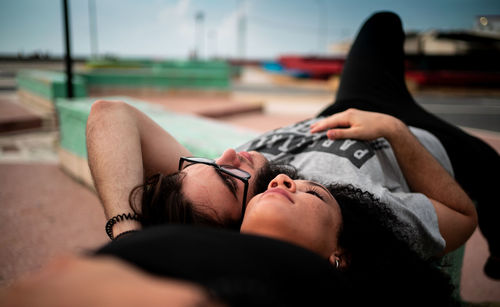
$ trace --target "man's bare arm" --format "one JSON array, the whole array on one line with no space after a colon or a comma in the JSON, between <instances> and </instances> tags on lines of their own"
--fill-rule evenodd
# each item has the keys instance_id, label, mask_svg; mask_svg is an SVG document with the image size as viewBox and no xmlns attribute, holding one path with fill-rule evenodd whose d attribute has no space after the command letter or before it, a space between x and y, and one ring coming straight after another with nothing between
<instances>
[{"instance_id":1,"label":"man's bare arm","mask_svg":"<svg viewBox=\"0 0 500 307\"><path fill-rule=\"evenodd\" d=\"M104 208L105 215L108 219L119 214L133 212L128 203L130 193L133 188L143 183L144 177L159 172L167 174L177 171L179 157L183 155L190 155L189 151L179 143L172 136L139 110L123 102L102 100L94 102L87 123L87 145L89 165L96 188ZM139 228L138 222L133 221L122 221L113 227L114 236L124 231Z\"/></svg>"},{"instance_id":2,"label":"man's bare arm","mask_svg":"<svg viewBox=\"0 0 500 307\"><path fill-rule=\"evenodd\" d=\"M450 252L463 244L473 232L477 224L477 214L473 202L453 178L425 148L402 121L389 115L352 109L331 116L313 126L311 130L313 132L330 129L327 133L329 138L350 138L368 140L384 137L390 142L400 167L411 190L426 195L431 201L435 208L437 214L440 232L446 242L444 253Z\"/></svg>"}]
</instances>

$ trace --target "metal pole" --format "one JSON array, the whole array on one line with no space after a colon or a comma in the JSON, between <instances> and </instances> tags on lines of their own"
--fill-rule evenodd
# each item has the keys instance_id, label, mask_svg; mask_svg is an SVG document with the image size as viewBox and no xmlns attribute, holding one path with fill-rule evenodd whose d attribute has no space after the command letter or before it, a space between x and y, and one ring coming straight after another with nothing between
<instances>
[{"instance_id":1,"label":"metal pole","mask_svg":"<svg viewBox=\"0 0 500 307\"><path fill-rule=\"evenodd\" d=\"M239 18L238 23L238 55L240 60L242 60L245 58L246 40L246 14L242 13Z\"/></svg>"},{"instance_id":2,"label":"metal pole","mask_svg":"<svg viewBox=\"0 0 500 307\"><path fill-rule=\"evenodd\" d=\"M200 11L198 11L195 16L196 24L196 55L198 59L202 59L202 54L204 54L204 12Z\"/></svg>"},{"instance_id":3,"label":"metal pole","mask_svg":"<svg viewBox=\"0 0 500 307\"><path fill-rule=\"evenodd\" d=\"M90 39L91 53L91 57L95 59L96 58L98 57L98 48L97 27L96 5L95 0L94 0L88 0L89 8L89 13Z\"/></svg>"},{"instance_id":4,"label":"metal pole","mask_svg":"<svg viewBox=\"0 0 500 307\"><path fill-rule=\"evenodd\" d=\"M248 1L244 0L240 3L240 14L238 20L238 25L237 50L239 59L242 60L245 58L246 54L246 47L247 25L247 2Z\"/></svg>"},{"instance_id":5,"label":"metal pole","mask_svg":"<svg viewBox=\"0 0 500 307\"><path fill-rule=\"evenodd\" d=\"M69 15L68 13L69 9L68 0L62 0L63 4L64 29L65 51L65 64L66 78L67 98L73 98L72 75L72 62L70 44L70 38Z\"/></svg>"}]
</instances>

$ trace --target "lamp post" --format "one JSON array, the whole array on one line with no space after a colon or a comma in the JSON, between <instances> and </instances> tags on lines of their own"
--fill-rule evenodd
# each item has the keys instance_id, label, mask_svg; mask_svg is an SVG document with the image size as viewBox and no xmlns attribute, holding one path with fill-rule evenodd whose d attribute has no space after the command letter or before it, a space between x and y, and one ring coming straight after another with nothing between
<instances>
[{"instance_id":1,"label":"lamp post","mask_svg":"<svg viewBox=\"0 0 500 307\"><path fill-rule=\"evenodd\" d=\"M70 34L69 15L68 10L69 12L69 7L68 0L62 0L63 8L64 31L65 51L65 64L66 78L67 98L73 98L72 75L72 63L70 43Z\"/></svg>"},{"instance_id":2,"label":"lamp post","mask_svg":"<svg viewBox=\"0 0 500 307\"><path fill-rule=\"evenodd\" d=\"M208 34L208 38L210 39L211 43L212 54L211 57L213 58L217 58L217 42L217 31L215 30L210 30Z\"/></svg>"},{"instance_id":3,"label":"lamp post","mask_svg":"<svg viewBox=\"0 0 500 307\"><path fill-rule=\"evenodd\" d=\"M247 0L242 0L240 3L240 10L237 23L237 55L242 61L246 56L247 23L247 12L248 4Z\"/></svg>"},{"instance_id":4,"label":"lamp post","mask_svg":"<svg viewBox=\"0 0 500 307\"><path fill-rule=\"evenodd\" d=\"M97 28L96 6L96 4L95 0L88 0L89 20L90 45L91 49L91 57L93 58L97 58L98 56L98 49Z\"/></svg>"},{"instance_id":5,"label":"lamp post","mask_svg":"<svg viewBox=\"0 0 500 307\"><path fill-rule=\"evenodd\" d=\"M237 45L238 51L238 55L241 60L245 59L246 41L246 26L247 28L246 21L246 15L247 14L243 13L239 16L238 23L238 36L237 41L238 47Z\"/></svg>"},{"instance_id":6,"label":"lamp post","mask_svg":"<svg viewBox=\"0 0 500 307\"><path fill-rule=\"evenodd\" d=\"M200 59L204 48L204 30L203 26L204 20L204 14L202 11L198 11L195 16L196 26L196 41L197 39L196 46L197 44L196 57Z\"/></svg>"}]
</instances>

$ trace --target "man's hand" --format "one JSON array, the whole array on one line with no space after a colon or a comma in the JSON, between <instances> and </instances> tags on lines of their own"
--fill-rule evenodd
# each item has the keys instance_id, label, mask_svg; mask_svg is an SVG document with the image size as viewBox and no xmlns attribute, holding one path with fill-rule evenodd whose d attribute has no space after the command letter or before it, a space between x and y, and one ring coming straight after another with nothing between
<instances>
[{"instance_id":1,"label":"man's hand","mask_svg":"<svg viewBox=\"0 0 500 307\"><path fill-rule=\"evenodd\" d=\"M315 123L311 125L310 133L314 133L326 130L328 129L327 136L330 139L343 139L347 138L363 140L371 140L382 137L391 138L397 131L403 127L407 127L400 120L392 116L385 114L358 110L356 109L350 109L343 112L337 113Z\"/></svg>"},{"instance_id":2,"label":"man's hand","mask_svg":"<svg viewBox=\"0 0 500 307\"><path fill-rule=\"evenodd\" d=\"M65 256L54 261L40 271L16 282L2 293L0 291L0 306L13 307L13 306L24 307L33 306L37 307L96 306L116 306L120 307L135 306L214 306L202 288L192 283L170 279L157 278L147 274L118 259L107 257L86 258L73 256Z\"/></svg>"}]
</instances>

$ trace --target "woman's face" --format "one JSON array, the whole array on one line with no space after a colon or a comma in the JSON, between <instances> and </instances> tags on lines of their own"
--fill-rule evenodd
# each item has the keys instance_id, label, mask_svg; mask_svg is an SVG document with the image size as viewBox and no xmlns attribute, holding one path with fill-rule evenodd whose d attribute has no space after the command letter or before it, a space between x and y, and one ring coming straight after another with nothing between
<instances>
[{"instance_id":1,"label":"woman's face","mask_svg":"<svg viewBox=\"0 0 500 307\"><path fill-rule=\"evenodd\" d=\"M271 181L266 191L253 197L246 208L245 215L241 228L241 232L262 235L290 242L313 251L326 258L330 257L340 250L337 244L338 235L342 222L342 216L338 203L326 188L313 182L304 180L293 180L281 173Z\"/></svg>"}]
</instances>

